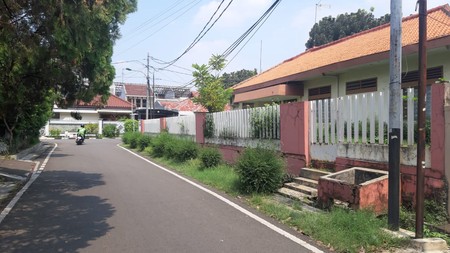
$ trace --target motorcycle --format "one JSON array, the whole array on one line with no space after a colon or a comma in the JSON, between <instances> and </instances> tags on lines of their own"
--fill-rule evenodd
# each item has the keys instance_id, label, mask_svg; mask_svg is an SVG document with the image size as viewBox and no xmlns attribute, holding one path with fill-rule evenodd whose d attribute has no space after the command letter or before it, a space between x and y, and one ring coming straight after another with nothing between
<instances>
[{"instance_id":1,"label":"motorcycle","mask_svg":"<svg viewBox=\"0 0 450 253\"><path fill-rule=\"evenodd\" d=\"M76 144L79 145L83 144L84 140L83 136L82 136L79 134L77 134L77 136L75 140Z\"/></svg>"}]
</instances>

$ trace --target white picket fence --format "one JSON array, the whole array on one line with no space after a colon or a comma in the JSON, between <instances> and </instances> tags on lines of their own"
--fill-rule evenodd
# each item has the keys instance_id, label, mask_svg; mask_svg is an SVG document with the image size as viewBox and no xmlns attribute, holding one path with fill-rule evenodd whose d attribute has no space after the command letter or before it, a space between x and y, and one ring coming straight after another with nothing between
<instances>
[{"instance_id":1,"label":"white picket fence","mask_svg":"<svg viewBox=\"0 0 450 253\"><path fill-rule=\"evenodd\" d=\"M389 92L374 92L372 93L358 94L332 99L310 101L310 142L314 144L358 143L367 144L384 144L387 139L387 133L389 130ZM404 102L406 107L406 115L403 115L403 110L401 110L401 143L409 145L414 145L414 110L415 106L414 97L414 89L406 89L406 97L402 99L401 108L404 108ZM402 131L407 131L407 137L405 141ZM404 128L404 117L406 123Z\"/></svg>"},{"instance_id":2,"label":"white picket fence","mask_svg":"<svg viewBox=\"0 0 450 253\"><path fill-rule=\"evenodd\" d=\"M159 134L161 130L160 127L160 119L150 119L146 120L142 120L144 121L144 133Z\"/></svg>"},{"instance_id":3,"label":"white picket fence","mask_svg":"<svg viewBox=\"0 0 450 253\"><path fill-rule=\"evenodd\" d=\"M186 116L170 117L166 118L166 124L169 133L173 134L182 135L191 135L195 136L196 132L195 115L188 115L190 116Z\"/></svg>"},{"instance_id":4,"label":"white picket fence","mask_svg":"<svg viewBox=\"0 0 450 253\"><path fill-rule=\"evenodd\" d=\"M280 109L279 105L272 105L274 106L269 106L257 108L243 109L219 112L210 114L207 118L212 116L214 128L214 137L224 139L273 139L277 140L280 139Z\"/></svg>"}]
</instances>

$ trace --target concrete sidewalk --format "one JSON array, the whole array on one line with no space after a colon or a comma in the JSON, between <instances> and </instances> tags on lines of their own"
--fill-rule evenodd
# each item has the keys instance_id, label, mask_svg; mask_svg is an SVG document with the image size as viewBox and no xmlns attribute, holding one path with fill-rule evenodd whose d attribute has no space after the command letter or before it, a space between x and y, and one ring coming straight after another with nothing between
<instances>
[{"instance_id":1,"label":"concrete sidewalk","mask_svg":"<svg viewBox=\"0 0 450 253\"><path fill-rule=\"evenodd\" d=\"M45 142L41 142L32 147L13 155L5 156L0 156L0 208L8 203L3 203L5 199L8 199L9 195L21 184L27 181L35 169L37 169L38 162L34 161L52 147L53 147L53 144Z\"/></svg>"}]
</instances>

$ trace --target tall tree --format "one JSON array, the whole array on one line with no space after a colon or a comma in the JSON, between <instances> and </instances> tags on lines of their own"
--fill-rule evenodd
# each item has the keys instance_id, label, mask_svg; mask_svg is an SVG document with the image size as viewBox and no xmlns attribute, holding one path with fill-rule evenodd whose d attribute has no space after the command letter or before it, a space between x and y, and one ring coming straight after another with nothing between
<instances>
[{"instance_id":1,"label":"tall tree","mask_svg":"<svg viewBox=\"0 0 450 253\"><path fill-rule=\"evenodd\" d=\"M225 59L218 55L214 55L209 59L208 65L204 64L201 65L195 64L192 65L195 70L193 73L195 85L199 92L199 96L193 99L194 102L202 105L210 112L216 112L223 111L226 105L229 101L232 93L231 89L224 88L222 81L222 79L219 75L220 71L224 68L225 64ZM215 73L211 72L215 70Z\"/></svg>"},{"instance_id":2,"label":"tall tree","mask_svg":"<svg viewBox=\"0 0 450 253\"><path fill-rule=\"evenodd\" d=\"M51 110L54 101L63 106L71 103L77 99L89 101L97 94L103 95L106 102L109 87L114 77L114 69L111 65L112 49L114 41L119 37L119 25L125 21L126 15L136 10L136 0L112 0L108 1L80 0L2 0L0 5L0 139L7 139L11 146L16 141L21 140L24 134L37 133L48 119L42 115L47 115Z\"/></svg>"},{"instance_id":3,"label":"tall tree","mask_svg":"<svg viewBox=\"0 0 450 253\"><path fill-rule=\"evenodd\" d=\"M256 69L252 70L254 71L250 70L243 69L241 70L229 73L223 73L222 77L223 81L223 84L225 88L229 88L253 76L257 75L257 71Z\"/></svg>"},{"instance_id":4,"label":"tall tree","mask_svg":"<svg viewBox=\"0 0 450 253\"><path fill-rule=\"evenodd\" d=\"M361 9L354 13L347 13L338 15L336 18L329 16L324 18L314 25L309 33L310 37L305 45L307 49L317 46L323 45L347 36L387 23L391 20L389 13L376 19L373 14L374 8L371 8L369 13L365 10Z\"/></svg>"}]
</instances>

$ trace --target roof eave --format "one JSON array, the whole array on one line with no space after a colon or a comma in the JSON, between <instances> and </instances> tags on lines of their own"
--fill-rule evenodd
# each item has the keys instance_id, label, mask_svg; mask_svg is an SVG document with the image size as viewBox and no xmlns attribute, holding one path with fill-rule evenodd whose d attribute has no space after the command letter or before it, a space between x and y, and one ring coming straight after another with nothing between
<instances>
[{"instance_id":1,"label":"roof eave","mask_svg":"<svg viewBox=\"0 0 450 253\"><path fill-rule=\"evenodd\" d=\"M321 76L325 73L332 72L341 69L349 68L365 64L389 59L389 51L385 51L374 54L364 56L328 65L318 68L299 73L294 74L260 83L250 86L235 89L233 94L237 94L268 87L284 83L287 83L295 81L301 81L315 77ZM432 49L450 45L450 36L447 36L436 39L427 41L427 48ZM409 55L418 52L418 43L414 44L408 45L402 48L402 53L405 55Z\"/></svg>"}]
</instances>

